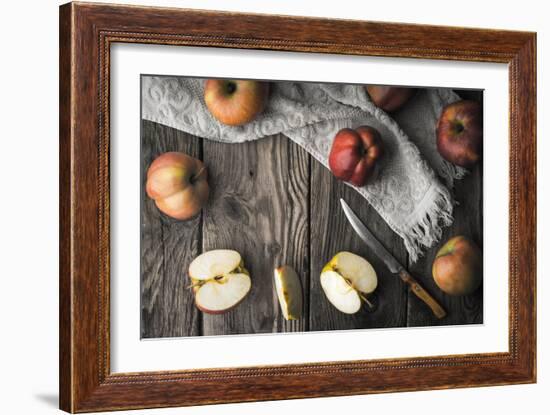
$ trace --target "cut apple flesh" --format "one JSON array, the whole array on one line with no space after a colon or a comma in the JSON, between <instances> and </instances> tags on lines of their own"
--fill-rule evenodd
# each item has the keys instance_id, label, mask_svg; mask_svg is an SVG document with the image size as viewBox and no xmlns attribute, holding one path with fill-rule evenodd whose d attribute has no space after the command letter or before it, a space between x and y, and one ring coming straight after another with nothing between
<instances>
[{"instance_id":1,"label":"cut apple flesh","mask_svg":"<svg viewBox=\"0 0 550 415\"><path fill-rule=\"evenodd\" d=\"M232 273L220 278L216 278L207 281L196 289L195 296L195 300L198 307L205 312L223 312L237 305L247 294L250 290L251 286L251 279L246 273Z\"/></svg>"},{"instance_id":2,"label":"cut apple flesh","mask_svg":"<svg viewBox=\"0 0 550 415\"><path fill-rule=\"evenodd\" d=\"M237 251L231 250L220 249L216 250L211 250L200 255L191 262L189 269L189 274L192 279L199 280L206 280L214 278L218 276L222 276L231 272L238 268L241 264L241 256Z\"/></svg>"},{"instance_id":3,"label":"cut apple flesh","mask_svg":"<svg viewBox=\"0 0 550 415\"><path fill-rule=\"evenodd\" d=\"M377 286L377 278L375 270L368 261L358 255L348 252L340 252L332 258L330 262L323 268L320 278L322 287L329 301L339 310L350 315L356 312L361 308L362 300L370 304L364 294L368 294L374 291Z\"/></svg>"},{"instance_id":4,"label":"cut apple flesh","mask_svg":"<svg viewBox=\"0 0 550 415\"><path fill-rule=\"evenodd\" d=\"M336 261L333 264L334 270L336 271L350 282L353 287L359 291L367 294L373 292L377 286L377 278L375 270L369 262L360 256L349 252L341 252L335 256Z\"/></svg>"},{"instance_id":5,"label":"cut apple flesh","mask_svg":"<svg viewBox=\"0 0 550 415\"><path fill-rule=\"evenodd\" d=\"M274 273L275 287L283 315L286 320L295 320L301 318L303 300L301 283L297 273L291 266L284 266L275 269Z\"/></svg>"},{"instance_id":6,"label":"cut apple flesh","mask_svg":"<svg viewBox=\"0 0 550 415\"><path fill-rule=\"evenodd\" d=\"M357 291L341 275L334 271L326 271L321 274L321 285L329 301L339 310L344 313L353 314L357 312L361 307L361 299Z\"/></svg>"},{"instance_id":7,"label":"cut apple flesh","mask_svg":"<svg viewBox=\"0 0 550 415\"><path fill-rule=\"evenodd\" d=\"M211 250L200 255L190 264L189 271L189 275L191 279L197 307L204 312L213 313L222 313L237 305L247 294L250 290L251 286L251 280L246 269L244 268L241 256L238 252L231 250Z\"/></svg>"}]
</instances>

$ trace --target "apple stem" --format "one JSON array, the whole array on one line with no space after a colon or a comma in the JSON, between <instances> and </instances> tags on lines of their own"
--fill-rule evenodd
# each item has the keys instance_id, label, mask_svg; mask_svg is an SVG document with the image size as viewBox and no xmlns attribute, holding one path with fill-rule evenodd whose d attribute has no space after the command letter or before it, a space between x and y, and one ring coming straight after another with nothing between
<instances>
[{"instance_id":1,"label":"apple stem","mask_svg":"<svg viewBox=\"0 0 550 415\"><path fill-rule=\"evenodd\" d=\"M203 165L200 170L199 170L197 174L195 174L192 178L192 182L196 181L206 169L205 165L204 167Z\"/></svg>"},{"instance_id":2,"label":"apple stem","mask_svg":"<svg viewBox=\"0 0 550 415\"><path fill-rule=\"evenodd\" d=\"M374 307L373 305L365 296L358 292L359 295L362 300L367 304L370 309L373 309Z\"/></svg>"},{"instance_id":3,"label":"apple stem","mask_svg":"<svg viewBox=\"0 0 550 415\"><path fill-rule=\"evenodd\" d=\"M344 278L344 279L348 285L352 288L356 290L360 298L367 304L370 309L373 309L374 307L372 303L358 290L354 287L351 281L346 278ZM336 268L335 269L336 271Z\"/></svg>"}]
</instances>

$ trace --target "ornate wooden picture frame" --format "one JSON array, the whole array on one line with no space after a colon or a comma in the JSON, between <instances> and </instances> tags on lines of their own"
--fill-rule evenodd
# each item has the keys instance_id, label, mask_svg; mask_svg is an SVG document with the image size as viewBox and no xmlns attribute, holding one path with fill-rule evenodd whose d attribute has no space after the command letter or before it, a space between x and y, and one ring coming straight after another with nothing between
<instances>
[{"instance_id":1,"label":"ornate wooden picture frame","mask_svg":"<svg viewBox=\"0 0 550 415\"><path fill-rule=\"evenodd\" d=\"M60 7L60 408L69 412L83 412L329 396L526 383L536 381L536 37L534 33L417 25L230 13L177 9L70 3ZM509 66L509 151L510 174L509 203L509 352L410 358L316 363L137 373L112 373L110 367L110 166L109 161L110 139L110 47L116 43L130 43L193 46L261 50L505 63Z\"/></svg>"}]
</instances>

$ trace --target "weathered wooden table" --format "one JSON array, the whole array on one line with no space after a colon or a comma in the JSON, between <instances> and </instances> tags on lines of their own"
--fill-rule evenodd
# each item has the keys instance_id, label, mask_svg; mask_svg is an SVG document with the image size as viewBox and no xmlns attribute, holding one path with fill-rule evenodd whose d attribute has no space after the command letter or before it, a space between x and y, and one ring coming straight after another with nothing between
<instances>
[{"instance_id":1,"label":"weathered wooden table","mask_svg":"<svg viewBox=\"0 0 550 415\"><path fill-rule=\"evenodd\" d=\"M141 291L141 336L147 338L253 333L311 331L483 323L483 288L468 297L449 297L436 288L431 275L431 264L440 244L436 245L414 264L409 259L401 240L356 191L333 178L331 172L282 134L243 144L225 144L201 139L171 128L147 121L142 121ZM208 169L211 193L208 205L197 218L180 223L161 214L144 192L146 169L154 158L166 151L180 151L203 160ZM243 302L225 314L211 315L200 312L195 306L187 271L190 262L202 252L220 248L233 249L241 253L252 278L252 289ZM376 293L377 308L370 313L365 307L354 315L342 314L329 303L320 285L319 275L323 266L336 253L344 250L359 254L372 263L378 274L379 284ZM344 198L374 234L447 310L448 316L438 321L426 305L407 289L400 279L388 271L379 259L373 256L349 225L339 206L339 198ZM482 248L482 165L477 165L467 177L456 184L455 197L459 204L455 209L453 225L445 230L442 242L457 234L470 235ZM273 268L284 264L292 265L301 277L304 294L304 313L300 320L287 322L283 318L273 286ZM481 93L460 93L481 100Z\"/></svg>"}]
</instances>

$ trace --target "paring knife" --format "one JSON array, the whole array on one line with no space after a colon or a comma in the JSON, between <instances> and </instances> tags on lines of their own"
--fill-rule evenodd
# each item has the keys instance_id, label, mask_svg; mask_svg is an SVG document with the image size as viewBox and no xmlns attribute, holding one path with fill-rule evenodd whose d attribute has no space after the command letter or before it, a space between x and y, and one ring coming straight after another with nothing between
<instances>
[{"instance_id":1,"label":"paring knife","mask_svg":"<svg viewBox=\"0 0 550 415\"><path fill-rule=\"evenodd\" d=\"M343 210L348 220L358 235L369 247L384 263L393 274L398 274L405 284L406 283L414 294L430 307L435 316L440 319L446 316L446 312L440 305L406 270L386 249L374 236L366 227L343 199L340 200Z\"/></svg>"}]
</instances>

